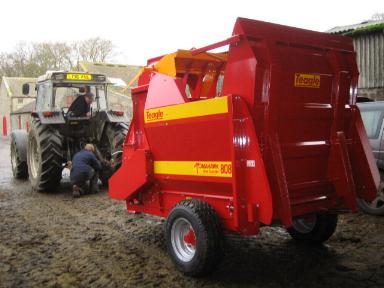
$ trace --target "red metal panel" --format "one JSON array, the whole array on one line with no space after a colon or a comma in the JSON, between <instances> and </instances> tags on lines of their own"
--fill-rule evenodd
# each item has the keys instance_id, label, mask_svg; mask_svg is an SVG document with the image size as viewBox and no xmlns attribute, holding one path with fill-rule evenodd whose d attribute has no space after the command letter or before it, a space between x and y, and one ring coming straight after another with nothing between
<instances>
[{"instance_id":1,"label":"red metal panel","mask_svg":"<svg viewBox=\"0 0 384 288\"><path fill-rule=\"evenodd\" d=\"M120 200L126 200L129 198L131 198L141 189L150 184L153 178L153 163L149 150L138 149L131 152L125 152L125 158L120 169L113 175L109 181L110 193L110 197ZM120 184L124 183L124 185Z\"/></svg>"},{"instance_id":2,"label":"red metal panel","mask_svg":"<svg viewBox=\"0 0 384 288\"><path fill-rule=\"evenodd\" d=\"M233 98L233 142L235 150L236 171L238 175L233 176L236 178L237 191L243 191L243 196L240 200L242 206L247 207L248 211L244 211L247 216L247 221L251 223L260 222L264 224L270 224L272 220L273 209L272 204L272 197L269 183L256 132L251 115L245 102L238 96Z\"/></svg>"},{"instance_id":3,"label":"red metal panel","mask_svg":"<svg viewBox=\"0 0 384 288\"><path fill-rule=\"evenodd\" d=\"M175 78L155 72L151 80L151 84L148 90L147 100L145 104L145 109L149 109L153 108L184 103L186 102L185 88L185 84L183 84L183 80L179 78Z\"/></svg>"},{"instance_id":4,"label":"red metal panel","mask_svg":"<svg viewBox=\"0 0 384 288\"><path fill-rule=\"evenodd\" d=\"M353 119L352 121L355 134L354 140L350 150L352 167L353 169L357 193L361 199L362 198L372 202L376 197L378 188L380 183L380 175L378 170L376 164L366 133L358 108L354 105L353 110Z\"/></svg>"},{"instance_id":5,"label":"red metal panel","mask_svg":"<svg viewBox=\"0 0 384 288\"><path fill-rule=\"evenodd\" d=\"M329 159L329 176L334 184L336 193L343 198L346 207L355 212L357 208L356 199L355 183L354 183L350 159L348 154L345 136L343 132L337 132L337 139L334 139L334 143L332 144L331 151Z\"/></svg>"}]
</instances>

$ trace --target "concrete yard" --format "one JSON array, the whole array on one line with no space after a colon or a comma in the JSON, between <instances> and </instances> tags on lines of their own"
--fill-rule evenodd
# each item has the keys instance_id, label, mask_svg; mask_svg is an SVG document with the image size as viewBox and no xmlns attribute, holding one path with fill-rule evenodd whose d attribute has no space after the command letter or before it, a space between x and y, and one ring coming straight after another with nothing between
<instances>
[{"instance_id":1,"label":"concrete yard","mask_svg":"<svg viewBox=\"0 0 384 288\"><path fill-rule=\"evenodd\" d=\"M163 233L165 220L151 216L127 214L124 203L111 200L105 190L95 195L90 195L73 200L69 183L64 180L57 192L50 194L32 192L28 181L13 181L9 153L9 138L0 138L0 287L241 287L384 287L384 217L375 217L360 213L343 215L339 219L339 224L336 232L326 244L320 247L309 247L296 245L282 227L263 228L257 237L244 238L236 236L229 236L221 265L208 277L195 279L187 277L176 271L166 251Z\"/></svg>"}]
</instances>

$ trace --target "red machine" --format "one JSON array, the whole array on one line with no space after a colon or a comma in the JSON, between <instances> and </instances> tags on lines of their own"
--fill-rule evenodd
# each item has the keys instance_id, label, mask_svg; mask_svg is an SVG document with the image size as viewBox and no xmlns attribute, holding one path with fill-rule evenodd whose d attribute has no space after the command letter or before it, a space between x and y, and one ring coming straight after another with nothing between
<instances>
[{"instance_id":1,"label":"red machine","mask_svg":"<svg viewBox=\"0 0 384 288\"><path fill-rule=\"evenodd\" d=\"M167 217L166 239L169 252L177 267L187 275L201 275L213 269L220 259L223 233L236 232L246 236L258 234L260 226L278 223L286 227L295 240L312 243L322 243L332 235L336 227L338 213L356 210L356 197L371 200L375 197L379 182L379 176L355 100L358 74L352 40L345 37L299 29L252 20L238 18L231 38L200 49L184 50L150 60L140 77L138 87L132 89L133 119L124 145L122 167L110 178L110 197L126 201L128 210ZM223 53L207 53L212 49L229 44L228 52Z\"/></svg>"}]
</instances>

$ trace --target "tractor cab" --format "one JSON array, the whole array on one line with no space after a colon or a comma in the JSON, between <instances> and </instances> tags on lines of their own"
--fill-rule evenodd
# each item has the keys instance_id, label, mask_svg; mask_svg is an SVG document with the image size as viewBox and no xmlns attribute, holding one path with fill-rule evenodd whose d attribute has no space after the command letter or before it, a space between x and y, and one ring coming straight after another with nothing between
<instances>
[{"instance_id":1,"label":"tractor cab","mask_svg":"<svg viewBox=\"0 0 384 288\"><path fill-rule=\"evenodd\" d=\"M100 111L104 111L108 110L107 91L107 86L109 83L105 75L74 72L47 72L46 74L39 77L36 87L37 91L37 96L34 117L38 117L43 124L54 124L65 123L72 120L86 120L94 116ZM71 113L71 106L77 99L87 93L91 93L94 97L90 107L90 114L78 115ZM27 95L29 92L29 83L23 84L23 94Z\"/></svg>"},{"instance_id":2,"label":"tractor cab","mask_svg":"<svg viewBox=\"0 0 384 288\"><path fill-rule=\"evenodd\" d=\"M108 97L107 88L110 83L105 75L101 74L96 74L76 72L49 71L44 75L38 77L36 88L37 94L35 110L32 114L33 117L39 120L41 124L49 125L53 125L59 128L64 137L73 137L77 139L81 137L94 138L100 138L103 126L99 127L100 123L113 122L129 122L127 114L122 111L117 111L108 106ZM76 101L86 101L83 99L77 99L89 93L93 96L91 102L83 105L90 105L89 112L79 113L72 109ZM23 94L29 94L29 83L23 84Z\"/></svg>"}]
</instances>

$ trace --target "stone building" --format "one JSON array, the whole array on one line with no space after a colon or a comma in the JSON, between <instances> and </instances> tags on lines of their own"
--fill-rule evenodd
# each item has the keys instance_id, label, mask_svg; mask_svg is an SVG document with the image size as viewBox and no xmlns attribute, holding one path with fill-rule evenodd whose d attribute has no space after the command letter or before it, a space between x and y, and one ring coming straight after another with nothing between
<instances>
[{"instance_id":1,"label":"stone building","mask_svg":"<svg viewBox=\"0 0 384 288\"><path fill-rule=\"evenodd\" d=\"M30 125L30 113L33 109L36 95L35 86L36 78L7 77L2 77L2 80L0 88L0 133L5 136L15 129L24 129L28 130ZM22 93L22 85L25 83L30 83L31 87L29 96L24 96Z\"/></svg>"}]
</instances>

